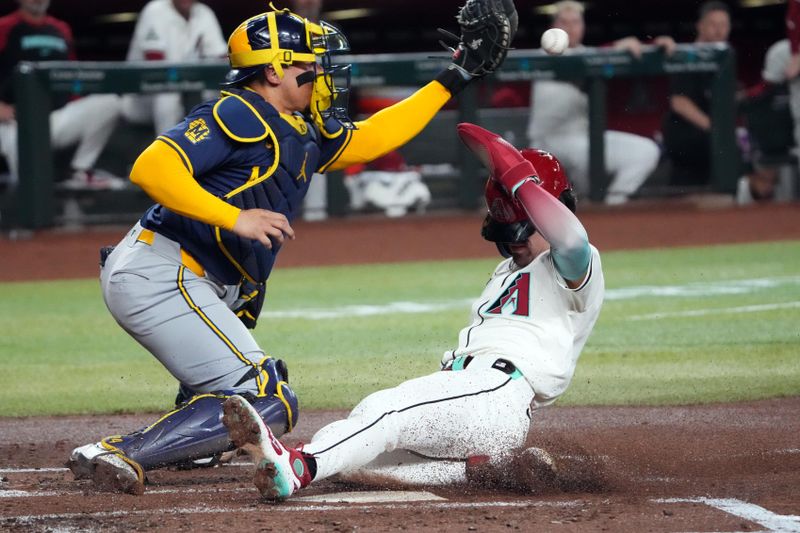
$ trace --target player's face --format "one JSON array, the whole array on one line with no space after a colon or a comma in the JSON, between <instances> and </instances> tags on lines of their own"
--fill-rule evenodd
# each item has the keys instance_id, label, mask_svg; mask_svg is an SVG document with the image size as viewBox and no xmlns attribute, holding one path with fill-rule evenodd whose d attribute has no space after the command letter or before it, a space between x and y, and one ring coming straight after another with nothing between
<instances>
[{"instance_id":1,"label":"player's face","mask_svg":"<svg viewBox=\"0 0 800 533\"><path fill-rule=\"evenodd\" d=\"M514 262L518 267L524 267L528 265L540 254L549 249L549 244L538 232L534 232L524 243L513 244L509 244L508 247Z\"/></svg>"},{"instance_id":2,"label":"player's face","mask_svg":"<svg viewBox=\"0 0 800 533\"><path fill-rule=\"evenodd\" d=\"M727 42L730 32L731 25L729 15L724 11L717 10L706 13L697 25L697 40L700 42Z\"/></svg>"},{"instance_id":3,"label":"player's face","mask_svg":"<svg viewBox=\"0 0 800 533\"><path fill-rule=\"evenodd\" d=\"M553 27L562 29L568 34L569 40L569 47L575 47L581 44L584 38L585 26L583 15L579 11L572 9L565 9L558 14L553 23Z\"/></svg>"},{"instance_id":4,"label":"player's face","mask_svg":"<svg viewBox=\"0 0 800 533\"><path fill-rule=\"evenodd\" d=\"M297 77L309 71L313 72L315 68L315 63L304 63L296 62L284 68L284 77L282 85L284 88L287 102L292 111L304 111L309 107L313 88L313 82L309 83L304 83L298 86Z\"/></svg>"}]
</instances>

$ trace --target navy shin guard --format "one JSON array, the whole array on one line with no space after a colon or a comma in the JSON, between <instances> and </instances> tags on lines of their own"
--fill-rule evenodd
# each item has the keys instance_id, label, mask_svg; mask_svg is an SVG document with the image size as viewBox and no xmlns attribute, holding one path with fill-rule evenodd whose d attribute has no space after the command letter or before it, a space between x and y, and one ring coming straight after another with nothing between
<instances>
[{"instance_id":1,"label":"navy shin guard","mask_svg":"<svg viewBox=\"0 0 800 533\"><path fill-rule=\"evenodd\" d=\"M222 404L230 395L221 393L197 395L147 428L127 435L107 437L100 442L110 451L121 453L142 467L145 471L166 466L183 464L194 459L213 457L234 448L222 423ZM292 430L299 416L297 398L286 382L278 382L274 394L261 397L245 394L240 394L250 401L277 437Z\"/></svg>"}]
</instances>

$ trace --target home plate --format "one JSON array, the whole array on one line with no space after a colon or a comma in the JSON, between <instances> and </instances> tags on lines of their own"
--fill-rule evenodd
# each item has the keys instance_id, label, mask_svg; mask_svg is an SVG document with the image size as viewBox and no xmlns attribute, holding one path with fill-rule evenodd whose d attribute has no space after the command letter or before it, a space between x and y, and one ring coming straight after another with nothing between
<instances>
[{"instance_id":1,"label":"home plate","mask_svg":"<svg viewBox=\"0 0 800 533\"><path fill-rule=\"evenodd\" d=\"M426 491L365 491L361 492L344 492L294 498L291 501L297 501L327 503L392 503L401 502L424 501L445 500L446 499Z\"/></svg>"}]
</instances>

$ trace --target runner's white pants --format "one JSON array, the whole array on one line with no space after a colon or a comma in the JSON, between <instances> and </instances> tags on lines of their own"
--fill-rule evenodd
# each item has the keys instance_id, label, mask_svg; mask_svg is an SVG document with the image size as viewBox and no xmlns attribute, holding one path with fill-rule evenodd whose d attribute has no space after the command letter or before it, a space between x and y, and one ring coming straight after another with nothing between
<instances>
[{"instance_id":1,"label":"runner's white pants","mask_svg":"<svg viewBox=\"0 0 800 533\"><path fill-rule=\"evenodd\" d=\"M345 473L380 464L382 454L403 450L422 456L421 462L429 464L434 470L438 458L455 465L463 472L466 458L477 455L496 456L524 444L530 424L529 406L535 394L526 379L518 374L513 376L491 367L497 358L477 357L466 368L458 371L442 371L407 381L396 387L371 394L359 403L346 419L332 423L318 431L302 451L315 455L317 463L317 480L341 472ZM418 483L435 482L432 471L424 468L415 472ZM388 475L409 482L416 481L400 475Z\"/></svg>"}]
</instances>

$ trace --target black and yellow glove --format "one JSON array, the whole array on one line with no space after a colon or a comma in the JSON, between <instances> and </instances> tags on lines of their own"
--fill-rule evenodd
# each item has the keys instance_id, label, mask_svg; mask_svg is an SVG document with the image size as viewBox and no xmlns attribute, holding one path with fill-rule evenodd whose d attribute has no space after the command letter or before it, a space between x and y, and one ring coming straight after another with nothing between
<instances>
[{"instance_id":1,"label":"black and yellow glove","mask_svg":"<svg viewBox=\"0 0 800 533\"><path fill-rule=\"evenodd\" d=\"M461 35L457 36L443 29L439 29L445 40L439 42L452 53L452 64L435 78L454 95L461 91L471 81L495 71L504 61L518 27L518 16L513 0L468 0L460 10L457 19L460 27Z\"/></svg>"}]
</instances>

